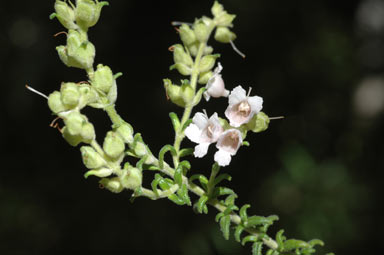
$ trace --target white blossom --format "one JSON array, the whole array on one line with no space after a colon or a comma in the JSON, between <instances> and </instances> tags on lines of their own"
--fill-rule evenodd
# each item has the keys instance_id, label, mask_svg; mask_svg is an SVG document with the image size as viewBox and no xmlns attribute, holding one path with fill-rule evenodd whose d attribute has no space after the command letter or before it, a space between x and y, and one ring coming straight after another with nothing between
<instances>
[{"instance_id":1,"label":"white blossom","mask_svg":"<svg viewBox=\"0 0 384 255\"><path fill-rule=\"evenodd\" d=\"M210 97L218 98L219 97L228 97L229 93L229 91L225 89L225 87L224 82L220 73L221 72L223 68L221 64L219 62L218 65L215 69L213 73L213 75L208 81L206 85L206 90L203 95L207 102L208 100L209 102Z\"/></svg>"},{"instance_id":2,"label":"white blossom","mask_svg":"<svg viewBox=\"0 0 384 255\"><path fill-rule=\"evenodd\" d=\"M208 119L207 115L203 113L197 112L194 116L191 124L187 127L185 131L185 135L192 141L199 144L195 148L194 152L194 156L200 158L206 155L208 148L210 144L216 142L219 138L223 131L223 129L219 121L217 113L215 113Z\"/></svg>"},{"instance_id":3,"label":"white blossom","mask_svg":"<svg viewBox=\"0 0 384 255\"><path fill-rule=\"evenodd\" d=\"M239 148L243 141L240 130L235 129L229 129L222 133L217 142L216 146L219 150L215 153L214 158L215 161L221 166L225 166L229 165L232 156L236 154Z\"/></svg>"},{"instance_id":4,"label":"white blossom","mask_svg":"<svg viewBox=\"0 0 384 255\"><path fill-rule=\"evenodd\" d=\"M226 117L230 120L230 125L234 127L238 127L247 122L253 117L253 115L258 113L262 109L263 99L258 96L249 97L249 95L246 95L246 91L240 86L238 86L232 90L229 96L229 105L225 112Z\"/></svg>"}]
</instances>

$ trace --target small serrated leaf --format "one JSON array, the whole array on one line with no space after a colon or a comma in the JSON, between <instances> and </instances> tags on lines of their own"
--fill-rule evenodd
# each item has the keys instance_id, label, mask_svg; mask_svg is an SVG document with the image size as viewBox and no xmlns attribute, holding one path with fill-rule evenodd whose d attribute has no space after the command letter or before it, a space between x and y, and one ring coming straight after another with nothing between
<instances>
[{"instance_id":1,"label":"small serrated leaf","mask_svg":"<svg viewBox=\"0 0 384 255\"><path fill-rule=\"evenodd\" d=\"M245 243L250 242L256 242L258 238L256 237L258 236L253 235L249 235L245 237L241 240L243 241L241 243L244 247Z\"/></svg>"},{"instance_id":2,"label":"small serrated leaf","mask_svg":"<svg viewBox=\"0 0 384 255\"><path fill-rule=\"evenodd\" d=\"M241 218L242 222L245 222L248 216L247 213L247 209L251 207L250 204L247 204L243 205L240 209L239 214Z\"/></svg>"},{"instance_id":3,"label":"small serrated leaf","mask_svg":"<svg viewBox=\"0 0 384 255\"><path fill-rule=\"evenodd\" d=\"M263 242L255 242L252 246L252 255L262 255L262 250Z\"/></svg>"},{"instance_id":4,"label":"small serrated leaf","mask_svg":"<svg viewBox=\"0 0 384 255\"><path fill-rule=\"evenodd\" d=\"M170 118L174 129L176 132L179 129L180 125L180 121L176 113L172 112L170 112L169 115Z\"/></svg>"},{"instance_id":5,"label":"small serrated leaf","mask_svg":"<svg viewBox=\"0 0 384 255\"><path fill-rule=\"evenodd\" d=\"M143 169L143 165L146 160L147 160L148 156L149 155L144 155L136 164L136 168L137 168L142 171Z\"/></svg>"},{"instance_id":6,"label":"small serrated leaf","mask_svg":"<svg viewBox=\"0 0 384 255\"><path fill-rule=\"evenodd\" d=\"M284 244L285 239L287 239L283 236L284 230L283 229L279 230L276 234L276 237L275 238L278 245L279 249L282 249Z\"/></svg>"},{"instance_id":7,"label":"small serrated leaf","mask_svg":"<svg viewBox=\"0 0 384 255\"><path fill-rule=\"evenodd\" d=\"M204 195L200 197L198 201L197 201L195 205L198 213L202 214L203 212L205 213L204 207L206 206L206 202L207 202L209 198L205 195Z\"/></svg>"},{"instance_id":8,"label":"small serrated leaf","mask_svg":"<svg viewBox=\"0 0 384 255\"><path fill-rule=\"evenodd\" d=\"M311 248L311 246L307 243L305 241L294 239L290 239L285 241L283 247L284 247L284 251L288 251L286 252L292 251L299 248Z\"/></svg>"},{"instance_id":9,"label":"small serrated leaf","mask_svg":"<svg viewBox=\"0 0 384 255\"><path fill-rule=\"evenodd\" d=\"M180 187L177 193L182 200L189 206L191 206L191 202L190 198L188 194L188 189L186 184L182 184L181 189Z\"/></svg>"},{"instance_id":10,"label":"small serrated leaf","mask_svg":"<svg viewBox=\"0 0 384 255\"><path fill-rule=\"evenodd\" d=\"M225 239L227 240L229 239L230 229L230 223L231 223L230 219L230 215L227 215L220 218L220 228L222 232Z\"/></svg>"},{"instance_id":11,"label":"small serrated leaf","mask_svg":"<svg viewBox=\"0 0 384 255\"><path fill-rule=\"evenodd\" d=\"M265 217L261 216L250 216L252 217L248 217L244 225L247 227L253 227L259 225L268 225L272 224L272 221Z\"/></svg>"},{"instance_id":12,"label":"small serrated leaf","mask_svg":"<svg viewBox=\"0 0 384 255\"><path fill-rule=\"evenodd\" d=\"M170 151L173 156L175 156L177 154L175 149L172 145L166 144L168 145L163 146L159 153L159 166L162 170L164 166L164 156L166 152Z\"/></svg>"},{"instance_id":13,"label":"small serrated leaf","mask_svg":"<svg viewBox=\"0 0 384 255\"><path fill-rule=\"evenodd\" d=\"M242 225L238 225L235 230L234 235L236 241L239 242L241 241L241 233L243 232L244 228Z\"/></svg>"}]
</instances>

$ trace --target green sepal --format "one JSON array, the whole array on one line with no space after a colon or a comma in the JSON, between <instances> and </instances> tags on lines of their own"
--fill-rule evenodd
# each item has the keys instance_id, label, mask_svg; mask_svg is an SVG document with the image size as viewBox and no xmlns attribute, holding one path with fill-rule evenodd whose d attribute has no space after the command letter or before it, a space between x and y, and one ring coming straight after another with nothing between
<instances>
[{"instance_id":1,"label":"green sepal","mask_svg":"<svg viewBox=\"0 0 384 255\"><path fill-rule=\"evenodd\" d=\"M229 240L230 228L231 221L230 216L231 215L227 215L220 218L220 228L223 234L225 240Z\"/></svg>"},{"instance_id":2,"label":"green sepal","mask_svg":"<svg viewBox=\"0 0 384 255\"><path fill-rule=\"evenodd\" d=\"M241 235L244 229L245 228L241 225L238 225L235 230L234 235L236 241L239 242L241 241Z\"/></svg>"},{"instance_id":3,"label":"green sepal","mask_svg":"<svg viewBox=\"0 0 384 255\"><path fill-rule=\"evenodd\" d=\"M192 102L192 106L195 106L200 103L203 93L208 89L205 87L201 87L197 92Z\"/></svg>"},{"instance_id":4,"label":"green sepal","mask_svg":"<svg viewBox=\"0 0 384 255\"><path fill-rule=\"evenodd\" d=\"M55 12L50 15L51 20L56 17L63 26L68 29L77 29L78 27L75 23L75 14L73 8L70 7L66 2L57 0L56 1L54 5Z\"/></svg>"},{"instance_id":5,"label":"green sepal","mask_svg":"<svg viewBox=\"0 0 384 255\"><path fill-rule=\"evenodd\" d=\"M93 175L99 177L106 177L110 176L113 172L110 168L103 167L101 168L88 171L84 174L84 178L86 178L87 179L88 177Z\"/></svg>"},{"instance_id":6,"label":"green sepal","mask_svg":"<svg viewBox=\"0 0 384 255\"><path fill-rule=\"evenodd\" d=\"M48 105L50 109L53 113L57 114L65 111L69 109L62 103L61 97L61 93L59 91L55 91L51 93L48 98Z\"/></svg>"},{"instance_id":7,"label":"green sepal","mask_svg":"<svg viewBox=\"0 0 384 255\"><path fill-rule=\"evenodd\" d=\"M188 156L192 154L193 154L194 150L193 148L183 148L185 149L181 149L179 152L179 156L180 158L183 157Z\"/></svg>"},{"instance_id":8,"label":"green sepal","mask_svg":"<svg viewBox=\"0 0 384 255\"><path fill-rule=\"evenodd\" d=\"M210 71L215 65L216 60L219 56L220 58L220 54L216 54L212 55L207 55L201 58L199 65L199 73L202 73Z\"/></svg>"},{"instance_id":9,"label":"green sepal","mask_svg":"<svg viewBox=\"0 0 384 255\"><path fill-rule=\"evenodd\" d=\"M276 233L276 237L275 238L278 245L279 250L282 250L284 246L284 242L286 239L287 238L283 235L284 231L282 228L281 230L280 230Z\"/></svg>"},{"instance_id":10,"label":"green sepal","mask_svg":"<svg viewBox=\"0 0 384 255\"><path fill-rule=\"evenodd\" d=\"M79 103L80 97L80 93L78 85L76 83L68 82L66 83L62 83L60 88L61 98L62 103L68 108L72 108L76 107Z\"/></svg>"},{"instance_id":11,"label":"green sepal","mask_svg":"<svg viewBox=\"0 0 384 255\"><path fill-rule=\"evenodd\" d=\"M270 121L268 116L263 112L258 112L260 113L255 114L248 123L244 125L247 129L253 132L258 133L264 131L268 128Z\"/></svg>"},{"instance_id":12,"label":"green sepal","mask_svg":"<svg viewBox=\"0 0 384 255\"><path fill-rule=\"evenodd\" d=\"M180 121L176 113L172 112L170 112L169 115L170 118L175 132L176 131L179 129L180 125Z\"/></svg>"},{"instance_id":13,"label":"green sepal","mask_svg":"<svg viewBox=\"0 0 384 255\"><path fill-rule=\"evenodd\" d=\"M215 186L220 183L220 182L224 180L231 181L232 177L228 174L224 173L226 174L221 174L217 177L215 178L214 185Z\"/></svg>"},{"instance_id":14,"label":"green sepal","mask_svg":"<svg viewBox=\"0 0 384 255\"><path fill-rule=\"evenodd\" d=\"M97 22L99 19L102 7L105 6L109 5L109 3L105 1L99 2L96 0L96 2L92 0L77 0L76 3L75 16L76 14L76 22L82 29L86 30L90 27L94 26Z\"/></svg>"},{"instance_id":15,"label":"green sepal","mask_svg":"<svg viewBox=\"0 0 384 255\"><path fill-rule=\"evenodd\" d=\"M200 20L200 21L195 22L194 26L193 27L194 32L197 40L201 43L206 43L208 39L209 35L209 31L208 27L204 22Z\"/></svg>"},{"instance_id":16,"label":"green sepal","mask_svg":"<svg viewBox=\"0 0 384 255\"><path fill-rule=\"evenodd\" d=\"M245 243L250 242L256 242L258 239L258 237L254 235L249 235L245 237L244 237L241 242L241 243L244 247Z\"/></svg>"},{"instance_id":17,"label":"green sepal","mask_svg":"<svg viewBox=\"0 0 384 255\"><path fill-rule=\"evenodd\" d=\"M206 205L207 201L209 200L208 196L204 195L202 195L199 199L194 205L194 209L196 209L198 213L202 214L203 213L207 214L208 213L208 209Z\"/></svg>"},{"instance_id":18,"label":"green sepal","mask_svg":"<svg viewBox=\"0 0 384 255\"><path fill-rule=\"evenodd\" d=\"M230 43L230 42L235 40L237 36L236 35L236 34L231 31L226 27L217 27L215 33L214 37L216 41L223 43Z\"/></svg>"},{"instance_id":19,"label":"green sepal","mask_svg":"<svg viewBox=\"0 0 384 255\"><path fill-rule=\"evenodd\" d=\"M82 137L79 135L73 135L69 132L67 127L65 125L62 130L62 135L65 140L72 146L75 147L80 143L82 142Z\"/></svg>"},{"instance_id":20,"label":"green sepal","mask_svg":"<svg viewBox=\"0 0 384 255\"><path fill-rule=\"evenodd\" d=\"M243 223L244 222L246 221L248 217L247 213L247 209L251 207L249 204L246 204L244 205L240 208L239 215Z\"/></svg>"},{"instance_id":21,"label":"green sepal","mask_svg":"<svg viewBox=\"0 0 384 255\"><path fill-rule=\"evenodd\" d=\"M103 149L108 156L113 159L118 159L123 153L125 149L125 144L123 140L120 135L113 131L112 131L107 132L107 133L103 143Z\"/></svg>"},{"instance_id":22,"label":"green sepal","mask_svg":"<svg viewBox=\"0 0 384 255\"><path fill-rule=\"evenodd\" d=\"M174 147L173 146L168 144L168 145L163 146L159 153L159 166L162 170L164 167L164 156L166 152L171 151L169 152L173 155L171 156L176 156L177 154L177 153Z\"/></svg>"},{"instance_id":23,"label":"green sepal","mask_svg":"<svg viewBox=\"0 0 384 255\"><path fill-rule=\"evenodd\" d=\"M254 244L252 246L252 255L262 255L263 242L254 242Z\"/></svg>"},{"instance_id":24,"label":"green sepal","mask_svg":"<svg viewBox=\"0 0 384 255\"><path fill-rule=\"evenodd\" d=\"M180 74L187 76L191 75L192 71L192 69L186 65L181 63L178 63L171 65L169 69L171 70L175 70L174 69L178 70Z\"/></svg>"},{"instance_id":25,"label":"green sepal","mask_svg":"<svg viewBox=\"0 0 384 255\"><path fill-rule=\"evenodd\" d=\"M173 50L173 56L175 64L179 63L187 66L191 69L193 65L193 61L188 51L186 51L183 45L179 44L176 44L172 46L169 48Z\"/></svg>"},{"instance_id":26,"label":"green sepal","mask_svg":"<svg viewBox=\"0 0 384 255\"><path fill-rule=\"evenodd\" d=\"M143 170L143 166L145 163L148 157L148 155L144 155L136 164L136 168L137 168L142 171Z\"/></svg>"},{"instance_id":27,"label":"green sepal","mask_svg":"<svg viewBox=\"0 0 384 255\"><path fill-rule=\"evenodd\" d=\"M121 193L119 192L123 191L124 187L122 186L118 177L115 177L110 179L106 178L103 178L98 182L102 185L107 189L112 192L115 193Z\"/></svg>"},{"instance_id":28,"label":"green sepal","mask_svg":"<svg viewBox=\"0 0 384 255\"><path fill-rule=\"evenodd\" d=\"M187 46L193 44L195 41L196 43L196 37L194 31L186 24L182 24L179 28L179 32L181 41Z\"/></svg>"}]
</instances>

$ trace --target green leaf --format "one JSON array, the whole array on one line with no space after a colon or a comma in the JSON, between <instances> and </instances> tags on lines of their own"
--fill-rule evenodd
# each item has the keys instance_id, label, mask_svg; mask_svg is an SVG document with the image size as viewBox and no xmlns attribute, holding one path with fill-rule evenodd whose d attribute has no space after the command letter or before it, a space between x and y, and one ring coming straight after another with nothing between
<instances>
[{"instance_id":1,"label":"green leaf","mask_svg":"<svg viewBox=\"0 0 384 255\"><path fill-rule=\"evenodd\" d=\"M179 130L180 125L180 121L176 113L172 112L171 113L170 111L169 116L171 119L172 124L175 132L177 132L178 128Z\"/></svg>"},{"instance_id":2,"label":"green leaf","mask_svg":"<svg viewBox=\"0 0 384 255\"><path fill-rule=\"evenodd\" d=\"M143 169L143 165L146 160L147 160L148 156L149 155L144 155L136 164L136 168L137 168L142 171Z\"/></svg>"},{"instance_id":3,"label":"green leaf","mask_svg":"<svg viewBox=\"0 0 384 255\"><path fill-rule=\"evenodd\" d=\"M194 180L198 179L201 185L203 186L204 190L207 190L208 179L205 176L201 174L194 174L196 175L192 175L189 179L189 182L193 182Z\"/></svg>"},{"instance_id":4,"label":"green leaf","mask_svg":"<svg viewBox=\"0 0 384 255\"><path fill-rule=\"evenodd\" d=\"M234 211L236 211L240 209L235 205L231 204L233 205L226 206L228 207L225 209L223 213L226 215L228 215L232 213Z\"/></svg>"},{"instance_id":5,"label":"green leaf","mask_svg":"<svg viewBox=\"0 0 384 255\"><path fill-rule=\"evenodd\" d=\"M251 207L249 204L247 204L243 205L240 209L239 214L241 218L242 222L245 222L248 216L247 213L247 209Z\"/></svg>"},{"instance_id":6,"label":"green leaf","mask_svg":"<svg viewBox=\"0 0 384 255\"><path fill-rule=\"evenodd\" d=\"M181 132L185 132L183 131L192 123L192 119L188 119L184 124L182 128Z\"/></svg>"},{"instance_id":7,"label":"green leaf","mask_svg":"<svg viewBox=\"0 0 384 255\"><path fill-rule=\"evenodd\" d=\"M230 194L225 200L225 205L229 206L234 205L235 201L235 200L237 197L237 195L235 194Z\"/></svg>"},{"instance_id":8,"label":"green leaf","mask_svg":"<svg viewBox=\"0 0 384 255\"><path fill-rule=\"evenodd\" d=\"M219 176L215 178L214 185L215 186L221 182L221 181L226 180L231 181L232 177L228 174L220 174Z\"/></svg>"},{"instance_id":9,"label":"green leaf","mask_svg":"<svg viewBox=\"0 0 384 255\"><path fill-rule=\"evenodd\" d=\"M262 255L262 250L263 242L255 242L252 246L252 255Z\"/></svg>"},{"instance_id":10,"label":"green leaf","mask_svg":"<svg viewBox=\"0 0 384 255\"><path fill-rule=\"evenodd\" d=\"M177 154L177 153L174 147L173 146L168 144L168 145L163 146L159 153L159 165L162 170L164 166L164 156L166 152L170 151L173 156L176 156Z\"/></svg>"},{"instance_id":11,"label":"green leaf","mask_svg":"<svg viewBox=\"0 0 384 255\"><path fill-rule=\"evenodd\" d=\"M57 15L54 11L54 13L50 14L49 19L52 20L56 17L57 17Z\"/></svg>"},{"instance_id":12,"label":"green leaf","mask_svg":"<svg viewBox=\"0 0 384 255\"><path fill-rule=\"evenodd\" d=\"M216 197L224 195L228 195L235 194L233 190L229 188L225 187L215 187L214 191L212 195L214 197Z\"/></svg>"},{"instance_id":13,"label":"green leaf","mask_svg":"<svg viewBox=\"0 0 384 255\"><path fill-rule=\"evenodd\" d=\"M217 221L218 223L221 218L222 216L223 218L224 214L223 212L219 212L216 216L215 219L216 223Z\"/></svg>"},{"instance_id":14,"label":"green leaf","mask_svg":"<svg viewBox=\"0 0 384 255\"><path fill-rule=\"evenodd\" d=\"M247 141L243 141L242 145L249 147L250 145L251 144Z\"/></svg>"},{"instance_id":15,"label":"green leaf","mask_svg":"<svg viewBox=\"0 0 384 255\"><path fill-rule=\"evenodd\" d=\"M182 167L184 169L189 170L191 167L191 163L190 165L189 161L185 160L181 162L180 161L179 166Z\"/></svg>"},{"instance_id":16,"label":"green leaf","mask_svg":"<svg viewBox=\"0 0 384 255\"><path fill-rule=\"evenodd\" d=\"M273 222L273 220L268 218L269 217L257 216L251 216L250 218L249 216L244 225L247 227L253 227L259 225L271 225Z\"/></svg>"},{"instance_id":17,"label":"green leaf","mask_svg":"<svg viewBox=\"0 0 384 255\"><path fill-rule=\"evenodd\" d=\"M195 205L198 213L202 214L203 212L206 213L207 213L207 209L204 208L208 208L206 206L206 202L207 202L209 198L205 195L204 195L200 197L198 201L197 201Z\"/></svg>"},{"instance_id":18,"label":"green leaf","mask_svg":"<svg viewBox=\"0 0 384 255\"><path fill-rule=\"evenodd\" d=\"M185 203L185 201L181 198L176 195L176 194L172 194L168 196L169 199L178 205L184 205Z\"/></svg>"},{"instance_id":19,"label":"green leaf","mask_svg":"<svg viewBox=\"0 0 384 255\"><path fill-rule=\"evenodd\" d=\"M193 148L183 148L185 149L181 149L179 152L179 157L183 157L193 154L194 150Z\"/></svg>"},{"instance_id":20,"label":"green leaf","mask_svg":"<svg viewBox=\"0 0 384 255\"><path fill-rule=\"evenodd\" d=\"M159 196L157 189L157 187L161 179L161 176L158 174L156 174L154 179L151 183L151 186L154 193L158 196Z\"/></svg>"},{"instance_id":21,"label":"green leaf","mask_svg":"<svg viewBox=\"0 0 384 255\"><path fill-rule=\"evenodd\" d=\"M286 239L284 235L283 236L284 230L282 229L276 233L276 237L275 238L278 245L278 247L282 249L284 245L284 242Z\"/></svg>"},{"instance_id":22,"label":"green leaf","mask_svg":"<svg viewBox=\"0 0 384 255\"><path fill-rule=\"evenodd\" d=\"M311 248L311 246L307 243L305 241L294 239L290 239L285 241L283 247L284 247L284 251L292 251L296 249L303 248Z\"/></svg>"},{"instance_id":23,"label":"green leaf","mask_svg":"<svg viewBox=\"0 0 384 255\"><path fill-rule=\"evenodd\" d=\"M179 164L174 173L174 177L175 183L179 185L181 187L182 184L183 170L182 166Z\"/></svg>"},{"instance_id":24,"label":"green leaf","mask_svg":"<svg viewBox=\"0 0 384 255\"><path fill-rule=\"evenodd\" d=\"M241 240L243 241L241 243L244 247L245 243L250 242L256 242L258 238L256 237L258 236L253 235L249 235L245 237Z\"/></svg>"},{"instance_id":25,"label":"green leaf","mask_svg":"<svg viewBox=\"0 0 384 255\"><path fill-rule=\"evenodd\" d=\"M181 188L178 189L177 193L178 195L184 202L186 204L189 206L191 206L191 202L190 198L188 194L188 188L186 184L182 184Z\"/></svg>"},{"instance_id":26,"label":"green leaf","mask_svg":"<svg viewBox=\"0 0 384 255\"><path fill-rule=\"evenodd\" d=\"M317 245L324 246L324 242L322 240L318 239L315 239L311 240L307 243L312 247L313 247Z\"/></svg>"},{"instance_id":27,"label":"green leaf","mask_svg":"<svg viewBox=\"0 0 384 255\"><path fill-rule=\"evenodd\" d=\"M243 232L244 228L242 225L238 225L235 230L234 237L235 235L235 240L238 242L242 241L241 240L241 233Z\"/></svg>"},{"instance_id":28,"label":"green leaf","mask_svg":"<svg viewBox=\"0 0 384 255\"><path fill-rule=\"evenodd\" d=\"M220 218L220 228L222 232L225 239L227 240L229 239L230 229L231 220L230 219L230 215L227 215Z\"/></svg>"}]
</instances>

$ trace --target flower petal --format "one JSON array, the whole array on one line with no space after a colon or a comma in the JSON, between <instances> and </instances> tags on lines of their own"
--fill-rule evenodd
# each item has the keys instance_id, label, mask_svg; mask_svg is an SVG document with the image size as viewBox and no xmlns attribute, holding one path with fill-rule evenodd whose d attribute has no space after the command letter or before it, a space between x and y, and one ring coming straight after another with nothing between
<instances>
[{"instance_id":1,"label":"flower petal","mask_svg":"<svg viewBox=\"0 0 384 255\"><path fill-rule=\"evenodd\" d=\"M214 158L214 160L221 166L225 166L229 165L229 164L231 160L231 154L228 152L223 150L219 150L215 153Z\"/></svg>"},{"instance_id":2,"label":"flower petal","mask_svg":"<svg viewBox=\"0 0 384 255\"><path fill-rule=\"evenodd\" d=\"M195 145L194 156L200 158L206 155L208 150L208 148L210 144L211 143L201 143L196 146Z\"/></svg>"},{"instance_id":3,"label":"flower petal","mask_svg":"<svg viewBox=\"0 0 384 255\"><path fill-rule=\"evenodd\" d=\"M222 133L222 134L218 140L216 146L219 150L222 150L227 152L231 155L235 155L236 153L243 141L240 130L234 129L229 129Z\"/></svg>"},{"instance_id":4,"label":"flower petal","mask_svg":"<svg viewBox=\"0 0 384 255\"><path fill-rule=\"evenodd\" d=\"M193 118L193 120L192 118L194 124L201 130L205 128L208 124L208 117L204 114L200 112L196 112Z\"/></svg>"},{"instance_id":5,"label":"flower petal","mask_svg":"<svg viewBox=\"0 0 384 255\"><path fill-rule=\"evenodd\" d=\"M237 104L244 100L246 100L247 96L246 97L246 92L240 85L236 87L231 91L231 92L229 96L229 105L232 106Z\"/></svg>"},{"instance_id":6,"label":"flower petal","mask_svg":"<svg viewBox=\"0 0 384 255\"><path fill-rule=\"evenodd\" d=\"M248 97L248 102L251 107L251 111L256 114L261 111L263 103L263 98L258 96L254 96L252 97Z\"/></svg>"},{"instance_id":7,"label":"flower petal","mask_svg":"<svg viewBox=\"0 0 384 255\"><path fill-rule=\"evenodd\" d=\"M200 143L201 131L198 126L192 123L185 129L185 134L191 141L196 143Z\"/></svg>"}]
</instances>

